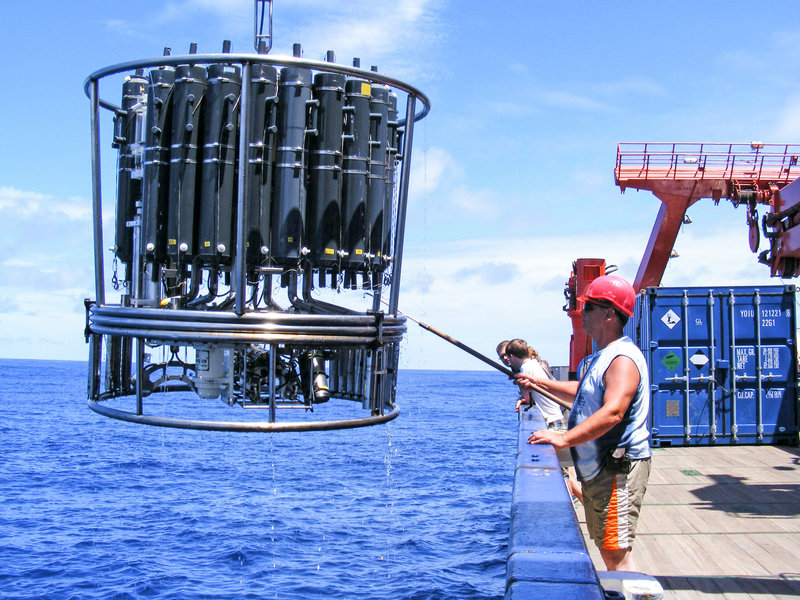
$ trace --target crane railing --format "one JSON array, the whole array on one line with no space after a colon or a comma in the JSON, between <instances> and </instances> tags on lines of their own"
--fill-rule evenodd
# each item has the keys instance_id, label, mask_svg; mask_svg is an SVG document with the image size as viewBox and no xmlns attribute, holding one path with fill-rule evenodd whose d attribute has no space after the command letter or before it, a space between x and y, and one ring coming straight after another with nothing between
<instances>
[{"instance_id":1,"label":"crane railing","mask_svg":"<svg viewBox=\"0 0 800 600\"><path fill-rule=\"evenodd\" d=\"M732 180L765 181L788 183L800 175L798 160L800 156L800 144L766 144L754 142L747 144L702 143L618 143L615 173L616 184L624 189L628 183L635 188L632 182L645 179L700 180Z\"/></svg>"}]
</instances>

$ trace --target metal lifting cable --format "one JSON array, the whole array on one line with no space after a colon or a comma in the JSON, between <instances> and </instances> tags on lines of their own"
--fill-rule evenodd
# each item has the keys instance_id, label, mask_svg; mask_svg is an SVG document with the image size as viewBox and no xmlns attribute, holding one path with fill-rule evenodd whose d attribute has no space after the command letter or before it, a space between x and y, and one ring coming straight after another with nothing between
<instances>
[{"instance_id":1,"label":"metal lifting cable","mask_svg":"<svg viewBox=\"0 0 800 600\"><path fill-rule=\"evenodd\" d=\"M254 43L256 51L261 54L267 54L271 49L273 44L272 21L273 11L272 0L255 0L255 41ZM264 34L264 21L268 16L268 33Z\"/></svg>"}]
</instances>

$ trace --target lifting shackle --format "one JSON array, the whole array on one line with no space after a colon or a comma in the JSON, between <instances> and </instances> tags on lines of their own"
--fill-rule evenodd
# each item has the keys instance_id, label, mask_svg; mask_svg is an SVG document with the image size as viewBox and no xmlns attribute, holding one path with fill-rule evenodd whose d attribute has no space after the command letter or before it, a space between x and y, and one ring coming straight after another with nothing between
<instances>
[{"instance_id":1,"label":"lifting shackle","mask_svg":"<svg viewBox=\"0 0 800 600\"><path fill-rule=\"evenodd\" d=\"M273 4L272 0L255 0L254 4L255 8L255 19L254 17L255 31L254 46L256 51L260 54L267 54L271 50L273 42L272 25L272 18ZM265 18L268 18L268 28L267 33L264 33Z\"/></svg>"}]
</instances>

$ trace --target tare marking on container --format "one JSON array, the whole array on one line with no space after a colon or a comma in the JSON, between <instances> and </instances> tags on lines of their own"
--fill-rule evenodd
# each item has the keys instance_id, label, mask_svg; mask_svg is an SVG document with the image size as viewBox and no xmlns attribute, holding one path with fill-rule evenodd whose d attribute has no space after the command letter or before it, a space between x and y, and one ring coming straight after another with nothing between
<instances>
[{"instance_id":1,"label":"tare marking on container","mask_svg":"<svg viewBox=\"0 0 800 600\"><path fill-rule=\"evenodd\" d=\"M781 356L780 352L781 348L777 346L761 346L761 365L762 369L766 369L777 370L781 369ZM751 357L755 357L756 348L752 347L736 347L736 369L745 369Z\"/></svg>"},{"instance_id":2,"label":"tare marking on container","mask_svg":"<svg viewBox=\"0 0 800 600\"><path fill-rule=\"evenodd\" d=\"M748 362L748 358L755 355L755 349L752 347L736 347L736 369L740 370L745 368Z\"/></svg>"},{"instance_id":3,"label":"tare marking on container","mask_svg":"<svg viewBox=\"0 0 800 600\"><path fill-rule=\"evenodd\" d=\"M681 320L678 314L671 309L670 309L662 316L661 320L670 330L674 328Z\"/></svg>"},{"instance_id":4,"label":"tare marking on container","mask_svg":"<svg viewBox=\"0 0 800 600\"><path fill-rule=\"evenodd\" d=\"M709 362L709 358L699 349L689 360L698 370L702 369Z\"/></svg>"}]
</instances>

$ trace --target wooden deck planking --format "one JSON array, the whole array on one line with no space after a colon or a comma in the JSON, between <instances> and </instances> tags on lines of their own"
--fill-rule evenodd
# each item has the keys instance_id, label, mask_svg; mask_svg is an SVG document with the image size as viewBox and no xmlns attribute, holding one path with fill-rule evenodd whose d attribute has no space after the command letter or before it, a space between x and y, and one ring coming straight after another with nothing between
<instances>
[{"instance_id":1,"label":"wooden deck planking","mask_svg":"<svg viewBox=\"0 0 800 600\"><path fill-rule=\"evenodd\" d=\"M658 578L665 590L664 600L724 599L729 600L787 600L800 598L800 450L794 448L762 446L681 447L654 449L653 469L633 548L638 570ZM605 570L598 551L587 536L587 546L598 570ZM586 522L580 506L577 511L582 526Z\"/></svg>"}]
</instances>

